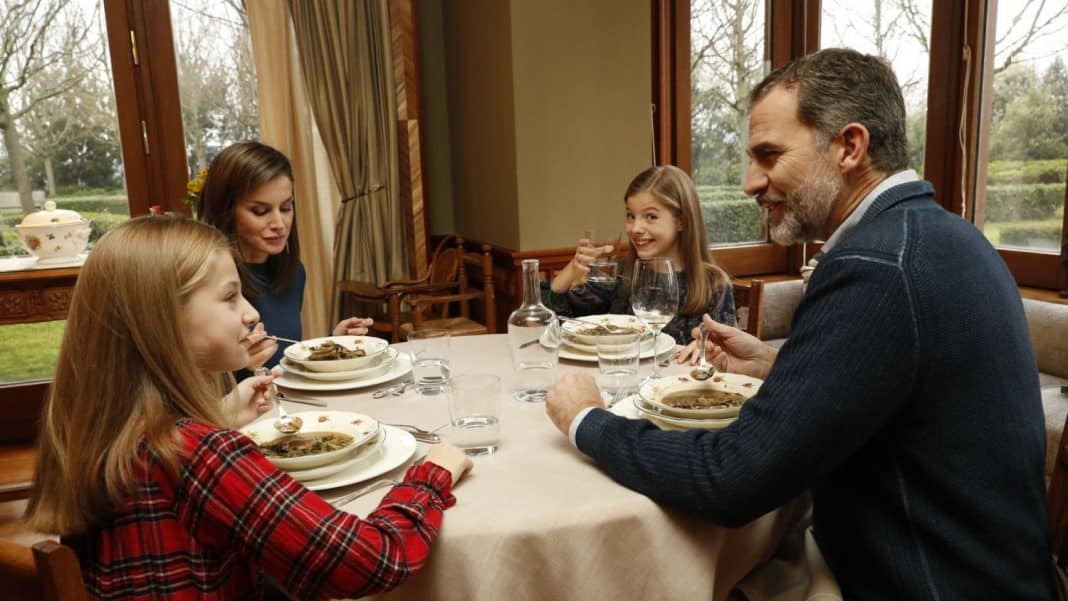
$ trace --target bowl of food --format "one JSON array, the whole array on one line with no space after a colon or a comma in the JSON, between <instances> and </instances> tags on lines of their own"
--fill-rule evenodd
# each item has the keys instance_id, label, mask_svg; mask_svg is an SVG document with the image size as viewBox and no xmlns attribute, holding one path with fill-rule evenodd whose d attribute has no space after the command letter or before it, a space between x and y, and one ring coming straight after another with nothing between
<instances>
[{"instance_id":1,"label":"bowl of food","mask_svg":"<svg viewBox=\"0 0 1068 601\"><path fill-rule=\"evenodd\" d=\"M350 371L372 366L381 359L380 355L389 347L389 342L379 338L364 336L333 336L302 341L300 344L293 344L285 348L284 355L289 361L311 371L325 372Z\"/></svg>"},{"instance_id":2,"label":"bowl of food","mask_svg":"<svg viewBox=\"0 0 1068 601\"><path fill-rule=\"evenodd\" d=\"M696 380L690 376L668 377L648 382L639 389L639 396L655 411L666 416L699 419L721 419L737 417L742 405L759 391L762 380L739 374L719 373L708 380Z\"/></svg>"},{"instance_id":3,"label":"bowl of food","mask_svg":"<svg viewBox=\"0 0 1068 601\"><path fill-rule=\"evenodd\" d=\"M586 316L564 322L563 329L565 341L596 347L598 337L611 334L629 334L638 333L643 334L647 333L647 328L641 320L632 315L605 314Z\"/></svg>"},{"instance_id":4,"label":"bowl of food","mask_svg":"<svg viewBox=\"0 0 1068 601\"><path fill-rule=\"evenodd\" d=\"M300 431L294 434L283 434L273 427L275 416L272 414L243 428L242 432L256 443L265 456L280 469L291 471L312 469L346 458L354 451L378 435L380 425L374 418L360 413L322 410L290 414L291 417L300 417L303 423Z\"/></svg>"},{"instance_id":5,"label":"bowl of food","mask_svg":"<svg viewBox=\"0 0 1068 601\"><path fill-rule=\"evenodd\" d=\"M59 263L75 259L87 246L91 229L90 222L75 211L58 209L54 201L47 201L43 210L27 215L16 227L24 248L37 258L38 263Z\"/></svg>"}]
</instances>

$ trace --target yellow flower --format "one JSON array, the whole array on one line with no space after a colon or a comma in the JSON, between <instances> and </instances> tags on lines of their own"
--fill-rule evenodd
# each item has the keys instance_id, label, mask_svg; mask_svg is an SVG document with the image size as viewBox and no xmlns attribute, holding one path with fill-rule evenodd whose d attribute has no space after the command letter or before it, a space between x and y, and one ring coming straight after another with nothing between
<instances>
[{"instance_id":1,"label":"yellow flower","mask_svg":"<svg viewBox=\"0 0 1068 601\"><path fill-rule=\"evenodd\" d=\"M208 171L207 166L206 168L201 169L195 178L187 183L187 189L186 204L192 207L196 205L200 193L203 188Z\"/></svg>"}]
</instances>

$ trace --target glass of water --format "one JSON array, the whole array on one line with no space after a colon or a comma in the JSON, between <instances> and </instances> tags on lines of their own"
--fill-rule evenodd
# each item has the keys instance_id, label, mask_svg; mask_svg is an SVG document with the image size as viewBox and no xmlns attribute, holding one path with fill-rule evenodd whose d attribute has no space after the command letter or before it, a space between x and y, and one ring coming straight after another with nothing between
<instances>
[{"instance_id":1,"label":"glass of water","mask_svg":"<svg viewBox=\"0 0 1068 601\"><path fill-rule=\"evenodd\" d=\"M444 393L447 387L449 376L449 352L450 332L446 330L434 329L421 329L409 333L407 337L412 363L412 375L416 390L421 394L428 395L434 395Z\"/></svg>"},{"instance_id":2,"label":"glass of water","mask_svg":"<svg viewBox=\"0 0 1068 601\"><path fill-rule=\"evenodd\" d=\"M449 381L448 393L451 424L451 435L449 441L469 455L485 455L493 453L499 445L500 435L499 417L500 413L500 377L489 374L463 374L452 377Z\"/></svg>"},{"instance_id":3,"label":"glass of water","mask_svg":"<svg viewBox=\"0 0 1068 601\"><path fill-rule=\"evenodd\" d=\"M613 405L624 397L629 392L636 390L637 386L641 332L600 335L596 338L598 365L604 381L601 387L609 406Z\"/></svg>"}]
</instances>

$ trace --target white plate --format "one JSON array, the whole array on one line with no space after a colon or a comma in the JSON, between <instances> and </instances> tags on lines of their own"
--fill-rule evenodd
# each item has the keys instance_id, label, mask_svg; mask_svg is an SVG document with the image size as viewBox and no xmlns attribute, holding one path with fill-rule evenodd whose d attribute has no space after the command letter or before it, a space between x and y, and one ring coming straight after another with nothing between
<instances>
[{"instance_id":1,"label":"white plate","mask_svg":"<svg viewBox=\"0 0 1068 601\"><path fill-rule=\"evenodd\" d=\"M406 353L399 353L398 357L392 363L387 371L366 379L347 380L335 382L325 382L313 380L287 373L275 379L275 384L288 389L308 391L337 391L368 387L395 379L409 373L412 368L410 356Z\"/></svg>"},{"instance_id":2,"label":"white plate","mask_svg":"<svg viewBox=\"0 0 1068 601\"><path fill-rule=\"evenodd\" d=\"M322 409L322 410L291 413L290 417L299 417L303 423L299 434L309 434L317 432L336 432L350 436L354 439L345 448L312 455L292 457L266 457L282 470L306 470L333 463L346 457L359 446L371 440L379 431L379 422L370 416L360 413ZM276 415L272 413L242 428L242 432L260 446L288 436L273 428Z\"/></svg>"},{"instance_id":3,"label":"white plate","mask_svg":"<svg viewBox=\"0 0 1068 601\"><path fill-rule=\"evenodd\" d=\"M377 477L390 471L401 465L413 455L417 447L414 437L409 433L391 426L383 425L382 428L388 432L383 448L381 458L369 464L357 464L322 479L304 482L304 486L312 491L326 490L351 485Z\"/></svg>"},{"instance_id":4,"label":"white plate","mask_svg":"<svg viewBox=\"0 0 1068 601\"><path fill-rule=\"evenodd\" d=\"M577 321L586 322L591 326L602 325L611 325L623 327L632 327L638 329L644 335L649 334L649 329L637 316L626 314L598 314L578 317L568 321L563 322L562 327L566 342L573 342L577 345L583 345L595 347L597 339L597 335L588 335L575 333L587 328Z\"/></svg>"},{"instance_id":5,"label":"white plate","mask_svg":"<svg viewBox=\"0 0 1068 601\"><path fill-rule=\"evenodd\" d=\"M344 457L333 463L305 470L288 471L289 475L298 481L305 482L323 478L353 466L366 464L376 461L384 455L384 445L387 434L385 428L380 428L378 435L374 438L355 450L350 456Z\"/></svg>"},{"instance_id":6,"label":"white plate","mask_svg":"<svg viewBox=\"0 0 1068 601\"><path fill-rule=\"evenodd\" d=\"M285 357L312 371L325 372L350 371L368 367L375 361L377 356L389 347L389 342L380 338L368 336L331 336L304 340L297 344L291 344L283 349L283 353ZM313 361L307 359L313 348L326 342L331 342L350 350L358 348L364 348L365 355L346 359L317 360Z\"/></svg>"},{"instance_id":7,"label":"white plate","mask_svg":"<svg viewBox=\"0 0 1068 601\"><path fill-rule=\"evenodd\" d=\"M669 416L693 419L719 419L737 416L741 406L684 409L664 404L659 399L676 391L697 390L705 388L740 394L747 399L755 395L763 384L763 380L740 374L724 372L718 372L709 379L702 381L695 380L689 375L665 377L645 382L639 389L639 396L654 410L665 416Z\"/></svg>"},{"instance_id":8,"label":"white plate","mask_svg":"<svg viewBox=\"0 0 1068 601\"><path fill-rule=\"evenodd\" d=\"M317 372L308 370L286 357L282 358L280 364L286 372L306 379L329 382L344 381L349 381L372 377L380 373L384 373L396 359L400 353L395 347L390 347L385 352L380 354L380 358L374 365L364 368L346 371L326 372Z\"/></svg>"},{"instance_id":9,"label":"white plate","mask_svg":"<svg viewBox=\"0 0 1068 601\"><path fill-rule=\"evenodd\" d=\"M571 340L565 339L563 343L562 350L569 350L575 353L596 355L597 349L596 345L588 345ZM652 339L647 333L642 335L641 342L641 352L650 349L652 345Z\"/></svg>"},{"instance_id":10,"label":"white plate","mask_svg":"<svg viewBox=\"0 0 1068 601\"><path fill-rule=\"evenodd\" d=\"M655 417L647 413L638 410L637 405L643 401L636 394L625 398L607 410L617 415L631 419L647 419L662 429L669 430L687 430L699 428L709 430L718 430L724 428L734 421L734 419L718 420L691 420L683 418L673 418L666 416Z\"/></svg>"},{"instance_id":11,"label":"white plate","mask_svg":"<svg viewBox=\"0 0 1068 601\"><path fill-rule=\"evenodd\" d=\"M597 363L596 347L593 347L592 353L583 352L572 347L565 343L560 349L558 358L576 361L590 362ZM675 339L669 335L661 332L657 338L657 344L658 350L661 354L674 347L676 343ZM640 352L640 359L648 358L654 356L652 345L647 343L642 345ZM538 341L544 346L552 348L546 341L548 333L546 332Z\"/></svg>"}]
</instances>

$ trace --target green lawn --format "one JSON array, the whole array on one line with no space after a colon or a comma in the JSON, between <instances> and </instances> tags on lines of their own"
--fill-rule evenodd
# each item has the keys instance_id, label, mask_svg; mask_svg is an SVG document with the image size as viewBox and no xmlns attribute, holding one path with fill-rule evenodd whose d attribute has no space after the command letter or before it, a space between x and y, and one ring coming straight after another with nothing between
<instances>
[{"instance_id":1,"label":"green lawn","mask_svg":"<svg viewBox=\"0 0 1068 601\"><path fill-rule=\"evenodd\" d=\"M36 323L8 325L0 326L0 384L51 377L53 372L66 320Z\"/></svg>"}]
</instances>

